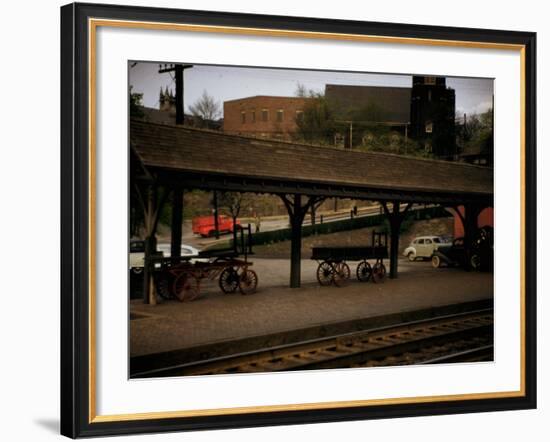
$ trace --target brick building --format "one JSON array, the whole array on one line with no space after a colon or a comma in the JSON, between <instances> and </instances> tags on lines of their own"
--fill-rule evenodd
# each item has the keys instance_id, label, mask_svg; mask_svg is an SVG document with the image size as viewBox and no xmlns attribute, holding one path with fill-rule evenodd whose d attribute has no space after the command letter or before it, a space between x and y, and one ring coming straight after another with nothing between
<instances>
[{"instance_id":1,"label":"brick building","mask_svg":"<svg viewBox=\"0 0 550 442\"><path fill-rule=\"evenodd\" d=\"M309 98L293 97L263 96L253 96L224 102L224 114L223 131L228 134L241 135L247 135L266 138L272 138L290 140L292 135L297 129L296 121L300 117Z\"/></svg>"}]
</instances>

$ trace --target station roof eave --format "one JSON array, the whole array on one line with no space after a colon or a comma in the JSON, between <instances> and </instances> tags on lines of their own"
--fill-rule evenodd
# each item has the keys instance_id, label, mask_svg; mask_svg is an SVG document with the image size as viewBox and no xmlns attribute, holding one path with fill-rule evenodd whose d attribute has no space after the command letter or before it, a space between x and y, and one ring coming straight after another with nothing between
<instances>
[{"instance_id":1,"label":"station roof eave","mask_svg":"<svg viewBox=\"0 0 550 442\"><path fill-rule=\"evenodd\" d=\"M405 202L454 204L477 202L493 204L493 170L489 168L445 161L422 159L382 153L361 152L287 142L230 135L219 132L132 120L130 126L130 140L131 148L146 169L165 185L178 185L188 188L282 194L300 193L305 195L377 200L399 200Z\"/></svg>"}]
</instances>

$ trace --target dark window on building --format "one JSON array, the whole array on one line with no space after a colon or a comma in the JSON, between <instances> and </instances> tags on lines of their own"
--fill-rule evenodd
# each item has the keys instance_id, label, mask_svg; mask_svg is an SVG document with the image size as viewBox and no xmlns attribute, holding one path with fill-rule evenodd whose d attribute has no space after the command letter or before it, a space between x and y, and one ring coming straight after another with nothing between
<instances>
[{"instance_id":1,"label":"dark window on building","mask_svg":"<svg viewBox=\"0 0 550 442\"><path fill-rule=\"evenodd\" d=\"M432 133L433 131L433 123L431 121L427 121L425 127L425 132L428 133Z\"/></svg>"},{"instance_id":2,"label":"dark window on building","mask_svg":"<svg viewBox=\"0 0 550 442\"><path fill-rule=\"evenodd\" d=\"M277 109L277 114L276 118L277 122L282 122L283 120L283 111L284 110L280 109L278 111Z\"/></svg>"},{"instance_id":3,"label":"dark window on building","mask_svg":"<svg viewBox=\"0 0 550 442\"><path fill-rule=\"evenodd\" d=\"M436 77L430 76L424 78L424 84L429 85L435 85L436 83Z\"/></svg>"},{"instance_id":4,"label":"dark window on building","mask_svg":"<svg viewBox=\"0 0 550 442\"><path fill-rule=\"evenodd\" d=\"M262 120L263 122L267 122L269 119L269 113L267 109L263 109L261 114Z\"/></svg>"},{"instance_id":5,"label":"dark window on building","mask_svg":"<svg viewBox=\"0 0 550 442\"><path fill-rule=\"evenodd\" d=\"M251 122L254 123L255 123L256 119L255 118L255 110L251 111Z\"/></svg>"},{"instance_id":6,"label":"dark window on building","mask_svg":"<svg viewBox=\"0 0 550 442\"><path fill-rule=\"evenodd\" d=\"M431 101L432 99L432 91L430 90L428 90L428 101Z\"/></svg>"},{"instance_id":7,"label":"dark window on building","mask_svg":"<svg viewBox=\"0 0 550 442\"><path fill-rule=\"evenodd\" d=\"M241 123L244 124L246 123L246 114L243 110L241 113Z\"/></svg>"},{"instance_id":8,"label":"dark window on building","mask_svg":"<svg viewBox=\"0 0 550 442\"><path fill-rule=\"evenodd\" d=\"M296 113L296 121L301 122L303 121L303 111L301 110L297 110Z\"/></svg>"}]
</instances>

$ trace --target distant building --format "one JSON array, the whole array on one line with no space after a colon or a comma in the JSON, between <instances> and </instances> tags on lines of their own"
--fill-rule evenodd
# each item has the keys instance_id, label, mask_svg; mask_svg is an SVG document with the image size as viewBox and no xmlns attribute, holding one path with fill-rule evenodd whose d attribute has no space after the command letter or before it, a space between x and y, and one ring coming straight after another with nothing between
<instances>
[{"instance_id":1,"label":"distant building","mask_svg":"<svg viewBox=\"0 0 550 442\"><path fill-rule=\"evenodd\" d=\"M454 127L455 107L455 90L446 87L446 80L442 77L432 77L414 76L412 88L396 87L361 86L326 84L325 95L337 119L346 120L354 124L356 128L368 132L368 125L385 125L407 137L419 142L427 152L431 153L436 157L446 159L456 159L456 148Z\"/></svg>"},{"instance_id":2,"label":"distant building","mask_svg":"<svg viewBox=\"0 0 550 442\"><path fill-rule=\"evenodd\" d=\"M339 130L335 137L335 144L347 148L355 146L359 143L363 144L373 136L372 131L375 126L384 126L393 132L397 132L407 138L410 121L410 113L411 89L402 87L388 87L326 84L325 89L325 97L337 123Z\"/></svg>"},{"instance_id":3,"label":"distant building","mask_svg":"<svg viewBox=\"0 0 550 442\"><path fill-rule=\"evenodd\" d=\"M326 84L324 96L336 123L336 129L333 140L335 145L353 147L371 137L375 126L384 126L404 137L417 141L425 150L437 158L454 160L458 158L455 135L455 90L447 87L445 77L413 76L412 87L387 87ZM293 97L254 96L224 102L224 120L223 129L225 133L248 135L267 138L290 139L297 128L297 122L311 98Z\"/></svg>"},{"instance_id":4,"label":"distant building","mask_svg":"<svg viewBox=\"0 0 550 442\"><path fill-rule=\"evenodd\" d=\"M445 77L423 76L413 76L413 84L411 92L411 102L410 106L411 124L410 136L424 146L426 151L431 152L435 157L452 160L457 158L457 154L455 134L455 90L447 87Z\"/></svg>"},{"instance_id":5,"label":"distant building","mask_svg":"<svg viewBox=\"0 0 550 442\"><path fill-rule=\"evenodd\" d=\"M309 98L293 97L263 96L253 96L224 102L224 110L223 131L229 134L242 135L289 140L297 129L297 121L301 116Z\"/></svg>"},{"instance_id":6,"label":"distant building","mask_svg":"<svg viewBox=\"0 0 550 442\"><path fill-rule=\"evenodd\" d=\"M411 99L411 88L395 87L360 86L350 85L339 85L327 84L325 87L325 96L337 119L344 120L354 120L359 122L359 119L368 119L367 122L378 123L393 123L397 126L407 125L410 121Z\"/></svg>"},{"instance_id":7,"label":"distant building","mask_svg":"<svg viewBox=\"0 0 550 442\"><path fill-rule=\"evenodd\" d=\"M173 92L167 88L163 91L161 87L159 98L159 108L142 107L140 108L142 115L141 119L155 123L172 125L176 124L176 113L175 96ZM198 116L188 114L184 114L184 125L192 127L206 128L216 130L221 130L223 122L222 120L205 120Z\"/></svg>"},{"instance_id":8,"label":"distant building","mask_svg":"<svg viewBox=\"0 0 550 442\"><path fill-rule=\"evenodd\" d=\"M476 228L490 227L494 227L494 211L493 207L487 207L480 212L477 218ZM464 227L459 215L453 210L454 223L453 232L454 238L464 237ZM464 206L459 206L458 209L463 217L464 214Z\"/></svg>"}]
</instances>

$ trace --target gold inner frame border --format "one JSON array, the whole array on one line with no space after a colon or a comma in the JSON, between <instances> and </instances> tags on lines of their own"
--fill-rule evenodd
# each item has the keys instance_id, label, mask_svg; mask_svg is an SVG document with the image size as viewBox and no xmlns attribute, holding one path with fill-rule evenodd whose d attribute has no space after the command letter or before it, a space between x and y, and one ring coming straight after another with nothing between
<instances>
[{"instance_id":1,"label":"gold inner frame border","mask_svg":"<svg viewBox=\"0 0 550 442\"><path fill-rule=\"evenodd\" d=\"M526 81L525 46L520 44L433 39L303 31L256 28L133 21L89 18L88 22L89 104L89 218L89 325L89 423L194 417L311 410L435 402L524 397L526 392L525 367L525 316L526 312L525 297L525 145ZM108 27L226 34L317 39L380 43L506 50L519 52L520 58L520 181L520 210L521 214L520 239L520 367L520 390L516 391L479 393L344 401L239 407L139 413L100 415L96 414L96 298L95 276L96 272L96 238L95 233L96 193L96 36L98 27Z\"/></svg>"}]
</instances>

